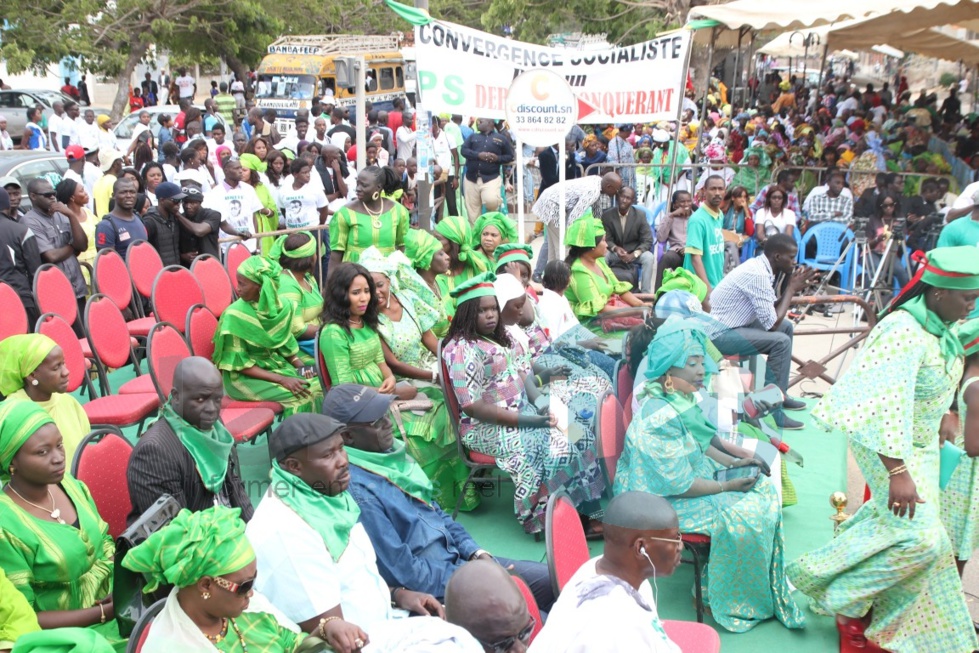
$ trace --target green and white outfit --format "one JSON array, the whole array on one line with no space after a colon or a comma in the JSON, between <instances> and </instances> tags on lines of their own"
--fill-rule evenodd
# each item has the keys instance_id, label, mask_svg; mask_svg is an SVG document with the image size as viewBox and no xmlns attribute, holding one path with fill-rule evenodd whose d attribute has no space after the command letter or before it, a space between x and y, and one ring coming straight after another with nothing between
<instances>
[{"instance_id":1,"label":"green and white outfit","mask_svg":"<svg viewBox=\"0 0 979 653\"><path fill-rule=\"evenodd\" d=\"M404 245L404 239L410 224L409 213L402 204L392 202L390 208L376 217L355 211L348 205L338 210L330 220L330 246L333 251L342 251L344 262L358 262L362 252L372 246L376 247L383 253L387 254Z\"/></svg>"}]
</instances>

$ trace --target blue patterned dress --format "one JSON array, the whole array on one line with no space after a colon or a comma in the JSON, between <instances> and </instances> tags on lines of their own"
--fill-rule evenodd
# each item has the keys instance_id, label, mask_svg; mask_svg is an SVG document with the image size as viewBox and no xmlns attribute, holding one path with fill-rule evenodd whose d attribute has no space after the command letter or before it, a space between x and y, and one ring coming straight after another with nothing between
<instances>
[{"instance_id":1,"label":"blue patterned dress","mask_svg":"<svg viewBox=\"0 0 979 653\"><path fill-rule=\"evenodd\" d=\"M658 382L649 382L646 387L651 396L642 403L639 413L628 428L624 450L616 471L614 492L643 491L668 498L677 513L681 532L705 534L711 536L711 553L704 580L706 600L716 621L729 631L744 632L773 616L790 628L804 627L805 617L792 599L784 569L784 536L780 503L774 487L767 477L761 476L750 492L726 492L694 498L679 497L698 479L713 479L714 472L723 467L706 456L679 416L683 411L698 409L691 397L678 393L666 395Z\"/></svg>"},{"instance_id":2,"label":"blue patterned dress","mask_svg":"<svg viewBox=\"0 0 979 653\"><path fill-rule=\"evenodd\" d=\"M497 466L510 474L515 486L514 507L518 520L529 534L542 531L547 500L550 494L559 489L566 490L575 506L599 499L604 489L603 475L597 461L594 433L589 430L574 444L556 429L508 427L479 421L462 413L459 426L463 442L469 449L496 458ZM526 414L536 414L534 408L526 399L523 383L512 351L498 344L483 338L473 341L456 338L445 344L443 355L449 370L449 377L461 410L480 400L510 410Z\"/></svg>"},{"instance_id":3,"label":"blue patterned dress","mask_svg":"<svg viewBox=\"0 0 979 653\"><path fill-rule=\"evenodd\" d=\"M841 526L838 536L825 546L801 556L786 567L791 581L814 600L814 608L858 619L874 610L865 636L882 648L895 653L967 653L979 647L947 535L940 519L938 427L950 405L964 366L961 357L948 364L941 352L938 338L929 334L907 311L898 310L884 318L872 332L848 370L812 412L814 418L846 433L855 459L872 492L872 498ZM889 475L878 454L904 460L924 502L917 505L914 520L895 516L889 506Z\"/></svg>"}]
</instances>

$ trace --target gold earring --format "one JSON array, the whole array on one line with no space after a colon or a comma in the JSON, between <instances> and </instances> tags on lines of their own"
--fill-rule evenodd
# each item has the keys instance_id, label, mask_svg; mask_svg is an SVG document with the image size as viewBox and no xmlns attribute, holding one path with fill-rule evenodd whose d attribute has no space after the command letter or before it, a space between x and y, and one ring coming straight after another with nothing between
<instances>
[{"instance_id":1,"label":"gold earring","mask_svg":"<svg viewBox=\"0 0 979 653\"><path fill-rule=\"evenodd\" d=\"M378 200L380 196L380 193L381 192L377 191L372 195L372 200L374 200L374 201Z\"/></svg>"},{"instance_id":2,"label":"gold earring","mask_svg":"<svg viewBox=\"0 0 979 653\"><path fill-rule=\"evenodd\" d=\"M671 394L675 392L675 387L671 376L668 373L666 380L664 383L664 389L667 394Z\"/></svg>"},{"instance_id":3,"label":"gold earring","mask_svg":"<svg viewBox=\"0 0 979 653\"><path fill-rule=\"evenodd\" d=\"M211 595L210 593L205 591L201 593L201 598L206 601L210 599Z\"/></svg>"},{"instance_id":4,"label":"gold earring","mask_svg":"<svg viewBox=\"0 0 979 653\"><path fill-rule=\"evenodd\" d=\"M15 475L16 471L14 467L10 465L9 470L9 474L11 477Z\"/></svg>"}]
</instances>

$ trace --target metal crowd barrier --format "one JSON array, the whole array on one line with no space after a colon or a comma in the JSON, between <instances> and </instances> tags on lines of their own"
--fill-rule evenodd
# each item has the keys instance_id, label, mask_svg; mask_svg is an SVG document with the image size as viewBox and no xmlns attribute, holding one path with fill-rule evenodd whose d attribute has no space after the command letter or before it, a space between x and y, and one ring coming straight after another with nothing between
<instances>
[{"instance_id":1,"label":"metal crowd barrier","mask_svg":"<svg viewBox=\"0 0 979 653\"><path fill-rule=\"evenodd\" d=\"M852 349L856 349L876 324L876 315L868 303L860 297L848 295L818 296L800 296L793 299L791 303L792 307L832 304L854 304L864 311L867 320L865 325L834 329L795 329L793 336L832 335L836 334L851 335L850 339L818 360L803 360L793 354L792 361L799 366L798 373L791 378L788 385L792 387L806 380L820 379L832 385L838 380L827 373L827 364Z\"/></svg>"}]
</instances>

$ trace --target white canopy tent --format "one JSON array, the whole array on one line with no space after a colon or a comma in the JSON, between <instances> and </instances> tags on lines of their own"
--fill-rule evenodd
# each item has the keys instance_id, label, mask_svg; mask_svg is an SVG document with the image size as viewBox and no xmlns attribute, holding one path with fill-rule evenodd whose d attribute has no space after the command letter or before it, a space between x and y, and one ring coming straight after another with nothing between
<instances>
[{"instance_id":1,"label":"white canopy tent","mask_svg":"<svg viewBox=\"0 0 979 653\"><path fill-rule=\"evenodd\" d=\"M900 59L904 57L905 53L902 51L885 44L875 45L870 49L886 56Z\"/></svg>"}]
</instances>

